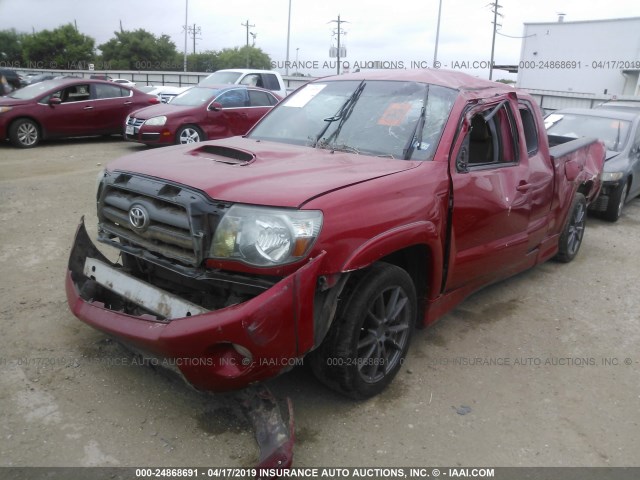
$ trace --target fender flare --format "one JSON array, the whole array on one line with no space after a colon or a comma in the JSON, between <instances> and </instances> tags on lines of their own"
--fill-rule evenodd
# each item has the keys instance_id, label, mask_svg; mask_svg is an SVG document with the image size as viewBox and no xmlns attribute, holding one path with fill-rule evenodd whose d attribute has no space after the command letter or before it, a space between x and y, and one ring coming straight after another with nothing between
<instances>
[{"instance_id":1,"label":"fender flare","mask_svg":"<svg viewBox=\"0 0 640 480\"><path fill-rule=\"evenodd\" d=\"M387 230L366 241L347 258L342 268L342 272L347 272L362 269L387 256L404 249L415 246L426 246L431 258L431 267L427 273L428 285L438 286L438 292L442 281L443 249L438 227L430 221L418 221Z\"/></svg>"}]
</instances>

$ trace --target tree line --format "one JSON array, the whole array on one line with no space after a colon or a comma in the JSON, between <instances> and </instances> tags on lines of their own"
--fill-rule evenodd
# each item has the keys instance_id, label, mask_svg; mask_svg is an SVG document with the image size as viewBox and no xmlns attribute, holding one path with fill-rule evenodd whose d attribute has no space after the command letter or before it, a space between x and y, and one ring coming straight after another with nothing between
<instances>
[{"instance_id":1,"label":"tree line","mask_svg":"<svg viewBox=\"0 0 640 480\"><path fill-rule=\"evenodd\" d=\"M79 32L73 24L65 24L53 30L44 30L30 34L18 32L14 29L0 30L0 67L72 70L87 70L92 63L96 70L184 71L184 55L178 51L174 42L165 34L158 36L143 29L116 31L111 39L104 43L96 46L95 39ZM205 72L228 68L243 68L270 69L271 58L259 48L244 46L187 55L187 70Z\"/></svg>"}]
</instances>

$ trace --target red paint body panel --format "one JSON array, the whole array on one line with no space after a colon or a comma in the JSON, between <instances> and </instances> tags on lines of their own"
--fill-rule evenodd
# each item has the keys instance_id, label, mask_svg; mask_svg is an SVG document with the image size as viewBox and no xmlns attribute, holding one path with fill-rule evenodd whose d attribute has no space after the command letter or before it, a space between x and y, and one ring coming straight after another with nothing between
<instances>
[{"instance_id":1,"label":"red paint body panel","mask_svg":"<svg viewBox=\"0 0 640 480\"><path fill-rule=\"evenodd\" d=\"M204 358L214 342L250 342L251 352L261 358L297 358L318 345L317 326L325 320L315 311L323 294L349 272L364 268L381 259L395 261L407 254L407 267L424 290L417 293L424 300L423 323L430 324L479 288L517 273L554 256L575 194L579 189L590 201L598 195L605 150L601 142L585 142L556 155L549 147L540 112L530 96L503 85L453 72L433 71L364 73L343 75L333 80L408 80L446 86L460 90L432 161L415 161L351 154L237 137L205 143L247 152L254 159L241 165L228 165L196 153L200 145L176 147L124 157L110 164L109 170L157 178L189 187L224 202L316 210L323 212L322 230L307 258L296 263L270 268L257 268L235 261L207 260L207 266L235 273L280 276L283 280L251 300L205 315L175 320L159 326L150 321L105 310L102 306L80 299L70 276L67 280L67 293L72 311L85 322L143 348L168 356ZM480 111L486 115L495 108L500 117L500 136L513 135L504 142L509 152L503 164L465 170L456 164L473 116ZM277 373L278 369L238 371L183 367L183 373L196 387L210 389L235 388ZM538 142L534 152L528 146L519 109L524 103L531 106Z\"/></svg>"}]
</instances>

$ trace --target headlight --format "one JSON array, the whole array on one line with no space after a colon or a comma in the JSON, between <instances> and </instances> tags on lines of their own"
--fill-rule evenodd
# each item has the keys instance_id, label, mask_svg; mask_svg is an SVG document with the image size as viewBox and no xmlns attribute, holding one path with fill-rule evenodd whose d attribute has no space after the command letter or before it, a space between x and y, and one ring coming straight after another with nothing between
<instances>
[{"instance_id":1,"label":"headlight","mask_svg":"<svg viewBox=\"0 0 640 480\"><path fill-rule=\"evenodd\" d=\"M7 106L0 106L0 113L4 113L9 111L12 110L13 107Z\"/></svg>"},{"instance_id":2,"label":"headlight","mask_svg":"<svg viewBox=\"0 0 640 480\"><path fill-rule=\"evenodd\" d=\"M603 172L602 175L601 179L603 182L606 181L616 181L620 180L624 176L624 172Z\"/></svg>"},{"instance_id":3,"label":"headlight","mask_svg":"<svg viewBox=\"0 0 640 480\"><path fill-rule=\"evenodd\" d=\"M145 121L145 125L154 126L162 126L166 124L167 118L166 116L157 116Z\"/></svg>"},{"instance_id":4,"label":"headlight","mask_svg":"<svg viewBox=\"0 0 640 480\"><path fill-rule=\"evenodd\" d=\"M303 258L309 251L319 234L322 224L322 212L313 210L290 210L260 207L233 205L224 216L217 227L210 251L211 258L237 260L256 266L269 266L286 264Z\"/></svg>"}]
</instances>

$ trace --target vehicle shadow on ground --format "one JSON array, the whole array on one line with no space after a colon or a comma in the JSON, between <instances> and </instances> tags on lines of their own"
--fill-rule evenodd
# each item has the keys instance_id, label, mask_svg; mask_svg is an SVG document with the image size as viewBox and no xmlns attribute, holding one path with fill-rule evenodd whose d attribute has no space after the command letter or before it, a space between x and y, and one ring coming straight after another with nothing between
<instances>
[{"instance_id":1,"label":"vehicle shadow on ground","mask_svg":"<svg viewBox=\"0 0 640 480\"><path fill-rule=\"evenodd\" d=\"M123 137L122 135L117 135L105 135L86 137L75 137L60 139L52 139L42 140L35 148L37 149L45 147L64 147L96 144L126 142ZM10 141L6 140L0 143L0 148L13 149L17 151L24 150L33 150L31 149L23 149L13 146ZM133 150L145 149L144 145L131 142L127 142Z\"/></svg>"}]
</instances>

